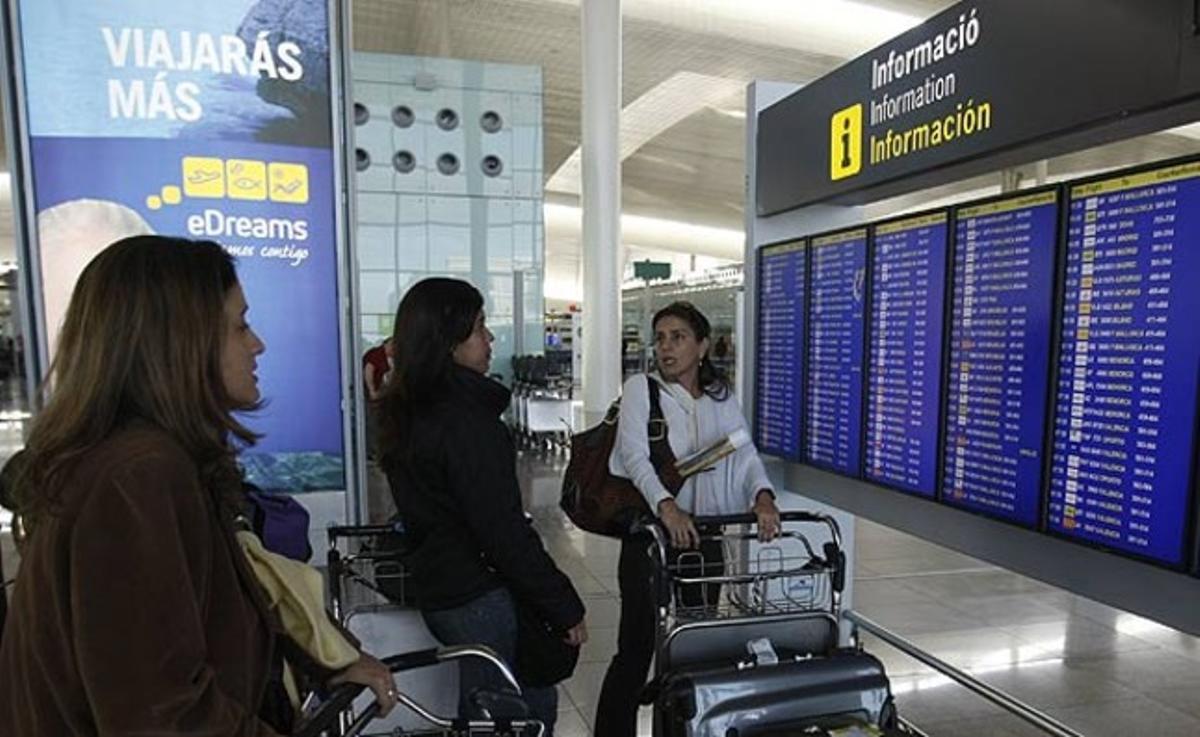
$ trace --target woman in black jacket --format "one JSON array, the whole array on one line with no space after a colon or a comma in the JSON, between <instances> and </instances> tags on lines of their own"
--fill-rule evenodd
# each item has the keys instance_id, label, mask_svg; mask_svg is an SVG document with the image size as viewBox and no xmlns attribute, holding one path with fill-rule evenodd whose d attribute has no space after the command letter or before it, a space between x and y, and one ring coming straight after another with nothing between
<instances>
[{"instance_id":1,"label":"woman in black jacket","mask_svg":"<svg viewBox=\"0 0 1200 737\"><path fill-rule=\"evenodd\" d=\"M431 277L412 286L398 306L393 335L393 373L383 397L382 460L406 531L409 554L407 560L425 621L436 638L445 645L486 644L511 664L516 663L517 639L516 601L533 610L575 647L587 640L583 604L568 578L556 567L523 512L511 436L499 416L509 404L510 391L487 377L494 337L485 325L482 295L466 281ZM461 673L460 712L477 715L469 695L475 690L501 686L492 672L465 664ZM523 690L533 716L552 728L557 711L556 689L527 687Z\"/></svg>"}]
</instances>

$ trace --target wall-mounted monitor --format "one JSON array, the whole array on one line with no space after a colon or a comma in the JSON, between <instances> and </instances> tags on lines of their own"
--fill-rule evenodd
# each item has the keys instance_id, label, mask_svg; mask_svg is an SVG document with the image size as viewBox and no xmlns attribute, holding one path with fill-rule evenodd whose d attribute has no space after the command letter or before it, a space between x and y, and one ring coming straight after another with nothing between
<instances>
[{"instance_id":1,"label":"wall-mounted monitor","mask_svg":"<svg viewBox=\"0 0 1200 737\"><path fill-rule=\"evenodd\" d=\"M808 337L808 366L805 379L805 462L856 477L860 472L862 452L863 378L865 321L867 242L865 228L815 237L811 241L811 265Z\"/></svg>"},{"instance_id":2,"label":"wall-mounted monitor","mask_svg":"<svg viewBox=\"0 0 1200 737\"><path fill-rule=\"evenodd\" d=\"M806 241L800 239L766 246L759 250L758 267L758 290L755 435L756 445L761 453L799 461L801 448L802 369L805 357L806 265Z\"/></svg>"},{"instance_id":3,"label":"wall-mounted monitor","mask_svg":"<svg viewBox=\"0 0 1200 737\"><path fill-rule=\"evenodd\" d=\"M871 285L865 477L872 481L931 498L935 495L938 471L943 330L947 272L948 212L942 211L883 223L874 228L872 240Z\"/></svg>"},{"instance_id":4,"label":"wall-mounted monitor","mask_svg":"<svg viewBox=\"0 0 1200 737\"><path fill-rule=\"evenodd\" d=\"M1056 259L1059 230L1059 191L1054 189L960 207L956 211L942 498L945 502L1036 528L1041 514L1052 334Z\"/></svg>"},{"instance_id":5,"label":"wall-mounted monitor","mask_svg":"<svg viewBox=\"0 0 1200 737\"><path fill-rule=\"evenodd\" d=\"M1200 365L1200 252L1200 161L1114 176L1070 187L1048 520L1051 531L1172 566L1183 566L1193 504L1198 369Z\"/></svg>"}]
</instances>

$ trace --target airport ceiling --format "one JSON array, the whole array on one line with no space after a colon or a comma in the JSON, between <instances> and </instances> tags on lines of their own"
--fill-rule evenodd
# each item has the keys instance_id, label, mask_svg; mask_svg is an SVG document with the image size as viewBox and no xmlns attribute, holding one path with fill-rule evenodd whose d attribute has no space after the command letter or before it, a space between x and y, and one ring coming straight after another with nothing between
<instances>
[{"instance_id":1,"label":"airport ceiling","mask_svg":"<svg viewBox=\"0 0 1200 737\"><path fill-rule=\"evenodd\" d=\"M688 250L688 244L669 243L673 226L681 223L712 228L707 234L735 245L714 246L708 255L740 254L745 178L745 87L755 79L800 83L810 82L910 27L954 4L951 0L623 0L622 212L666 220L653 244L625 243L630 247L655 245L664 250ZM544 160L547 203L577 206L581 84L580 0L346 0L350 8L354 48L361 51L443 57L540 66L544 77ZM1200 152L1200 123L1167 133L1143 137L1049 161L1051 179ZM998 179L994 174L884 204L901 209L994 186ZM577 225L557 226L547 219L547 255L578 262L580 247ZM6 191L0 192L0 242L11 230L11 199ZM0 259L12 257L4 246Z\"/></svg>"},{"instance_id":2,"label":"airport ceiling","mask_svg":"<svg viewBox=\"0 0 1200 737\"><path fill-rule=\"evenodd\" d=\"M740 255L745 176L745 87L753 79L807 83L954 4L951 0L623 0L622 212L719 229ZM577 205L581 91L580 0L351 0L354 47L362 51L445 57L541 66L544 73L545 170L547 203ZM1200 123L1165 134L1147 136L1049 161L1050 180L1136 163L1194 153L1200 150ZM998 186L999 175L990 175L882 204L910 210L934 199L955 199ZM578 229L553 227L547 219L547 255L578 260L580 251Z\"/></svg>"},{"instance_id":3,"label":"airport ceiling","mask_svg":"<svg viewBox=\"0 0 1200 737\"><path fill-rule=\"evenodd\" d=\"M623 0L623 149L623 212L734 230L742 230L745 142L744 100L746 85L754 79L809 82L953 3L948 0L871 0L863 3L840 0ZM447 57L540 66L544 72L545 169L548 201L574 204L578 189L577 163L570 160L580 143L581 29L579 0L352 0L353 46L361 51Z\"/></svg>"}]
</instances>

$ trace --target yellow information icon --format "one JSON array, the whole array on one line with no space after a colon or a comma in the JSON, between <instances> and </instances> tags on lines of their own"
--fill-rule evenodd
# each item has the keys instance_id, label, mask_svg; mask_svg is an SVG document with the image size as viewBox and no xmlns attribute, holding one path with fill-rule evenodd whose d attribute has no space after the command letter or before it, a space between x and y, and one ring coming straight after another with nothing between
<instances>
[{"instance_id":1,"label":"yellow information icon","mask_svg":"<svg viewBox=\"0 0 1200 737\"><path fill-rule=\"evenodd\" d=\"M188 197L201 198L221 198L225 196L225 190L224 161L220 158L198 157L185 157L182 162L182 167L184 192Z\"/></svg>"},{"instance_id":2,"label":"yellow information icon","mask_svg":"<svg viewBox=\"0 0 1200 737\"><path fill-rule=\"evenodd\" d=\"M268 178L270 187L269 196L272 201L299 204L307 203L309 198L308 171L306 166L299 164L272 162L268 168Z\"/></svg>"},{"instance_id":3,"label":"yellow information icon","mask_svg":"<svg viewBox=\"0 0 1200 737\"><path fill-rule=\"evenodd\" d=\"M838 111L832 116L830 126L830 180L835 181L858 174L862 167L862 127L863 105L859 103Z\"/></svg>"},{"instance_id":4,"label":"yellow information icon","mask_svg":"<svg viewBox=\"0 0 1200 737\"><path fill-rule=\"evenodd\" d=\"M226 163L226 175L228 195L231 199L256 200L267 200L267 170L266 163L262 161L237 159L228 159Z\"/></svg>"}]
</instances>

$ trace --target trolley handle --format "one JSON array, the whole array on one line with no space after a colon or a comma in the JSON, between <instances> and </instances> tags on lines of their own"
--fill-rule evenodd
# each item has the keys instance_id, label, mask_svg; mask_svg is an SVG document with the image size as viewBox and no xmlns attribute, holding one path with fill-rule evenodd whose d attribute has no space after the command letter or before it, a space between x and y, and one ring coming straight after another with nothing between
<instances>
[{"instance_id":1,"label":"trolley handle","mask_svg":"<svg viewBox=\"0 0 1200 737\"><path fill-rule=\"evenodd\" d=\"M295 737L318 737L333 727L342 713L347 710L354 701L364 690L365 686L354 683L344 683L336 688L314 713L295 733ZM377 711L378 707L377 703L372 703L373 709Z\"/></svg>"},{"instance_id":2,"label":"trolley handle","mask_svg":"<svg viewBox=\"0 0 1200 737\"><path fill-rule=\"evenodd\" d=\"M334 689L309 720L305 722L300 730L296 732L296 737L316 737L333 726L340 714L348 709L358 696L366 689L365 685L354 683L343 683ZM392 673L426 667L441 662L438 647L386 657L382 661ZM378 711L378 702L373 702L367 709L371 719Z\"/></svg>"},{"instance_id":3,"label":"trolley handle","mask_svg":"<svg viewBox=\"0 0 1200 737\"><path fill-rule=\"evenodd\" d=\"M422 650L385 657L382 661L393 673L435 665L442 661L442 650L438 648L431 648Z\"/></svg>"},{"instance_id":4,"label":"trolley handle","mask_svg":"<svg viewBox=\"0 0 1200 737\"><path fill-rule=\"evenodd\" d=\"M835 591L839 593L844 590L845 582L846 557L842 547L840 528L835 519L829 515L807 511L792 510L780 512L781 522L805 522L826 525L831 532L832 540L823 545L824 560L832 567L832 584ZM752 524L757 522L757 516L751 512L742 514L693 517L694 523L698 526L702 525L719 526L739 524Z\"/></svg>"},{"instance_id":5,"label":"trolley handle","mask_svg":"<svg viewBox=\"0 0 1200 737\"><path fill-rule=\"evenodd\" d=\"M422 668L449 661L473 658L489 661L516 694L521 695L521 689L511 668L491 649L481 645L469 645L443 648L433 648L385 657L382 661L392 673ZM346 712L366 687L360 684L344 683L335 688L329 697L295 733L295 737L318 737L327 730L333 727L342 713ZM378 714L378 703L373 701L352 724L359 731ZM399 698L400 702L413 709L421 716L430 720L437 720L435 716L426 711L401 692ZM349 734L356 734L353 728Z\"/></svg>"},{"instance_id":6,"label":"trolley handle","mask_svg":"<svg viewBox=\"0 0 1200 737\"><path fill-rule=\"evenodd\" d=\"M723 526L741 524L753 524L757 522L757 516L753 513L740 513L736 514L705 516L697 516L692 519L696 525ZM804 511L780 511L780 518L782 522L808 522L826 524L833 519L827 515Z\"/></svg>"},{"instance_id":7,"label":"trolley handle","mask_svg":"<svg viewBox=\"0 0 1200 737\"><path fill-rule=\"evenodd\" d=\"M830 515L821 513L798 510L780 511L780 523L794 522L822 524L829 529L833 543L841 550L842 541L840 528L836 520ZM752 512L738 514L694 517L693 521L697 525L721 526L739 524L756 524L757 516Z\"/></svg>"},{"instance_id":8,"label":"trolley handle","mask_svg":"<svg viewBox=\"0 0 1200 737\"><path fill-rule=\"evenodd\" d=\"M404 528L401 522L398 521L384 524L352 526L329 526L326 531L330 541L342 538L364 538L393 533L404 533Z\"/></svg>"},{"instance_id":9,"label":"trolley handle","mask_svg":"<svg viewBox=\"0 0 1200 737\"><path fill-rule=\"evenodd\" d=\"M840 594L844 589L845 579L846 556L843 550L840 528L836 520L831 515L798 510L780 511L780 522L804 522L822 524L830 530L831 540L822 546L826 561L832 568L832 582L834 590ZM634 522L630 531L636 533L645 532L650 534L655 543L652 549L656 555L655 560L660 567L666 564L667 556L670 540L661 521L656 516L644 515ZM728 525L755 524L758 516L750 512L726 515L700 516L692 518L697 526L721 527ZM803 543L808 547L806 538Z\"/></svg>"}]
</instances>

